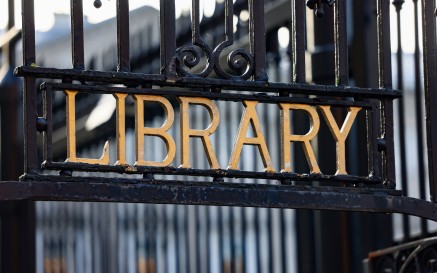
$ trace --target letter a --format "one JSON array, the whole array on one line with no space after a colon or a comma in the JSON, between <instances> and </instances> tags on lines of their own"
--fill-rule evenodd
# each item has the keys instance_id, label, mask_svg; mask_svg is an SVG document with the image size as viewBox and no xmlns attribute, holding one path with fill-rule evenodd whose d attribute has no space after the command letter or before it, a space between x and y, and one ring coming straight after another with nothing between
<instances>
[{"instance_id":1,"label":"letter a","mask_svg":"<svg viewBox=\"0 0 437 273\"><path fill-rule=\"evenodd\" d=\"M279 106L281 110L281 131L282 153L282 168L281 172L291 172L290 144L290 142L302 142L303 147L306 158L310 167L311 173L320 173L320 169L317 162L315 155L310 142L317 134L319 130L320 124L320 120L316 110L312 107L308 105L281 103L280 102ZM290 110L302 110L308 113L310 118L311 127L308 133L304 135L298 135L290 134Z\"/></svg>"},{"instance_id":2,"label":"letter a","mask_svg":"<svg viewBox=\"0 0 437 273\"><path fill-rule=\"evenodd\" d=\"M238 163L240 159L243 145L254 145L258 147L260 154L262 160L265 168L265 172L275 172L272 163L264 137L261 128L258 116L255 108L258 102L256 101L243 101L245 108L241 119L236 141L234 145L230 160L228 169L238 170ZM256 137L247 137L246 135L250 123L253 129L254 135Z\"/></svg>"}]
</instances>

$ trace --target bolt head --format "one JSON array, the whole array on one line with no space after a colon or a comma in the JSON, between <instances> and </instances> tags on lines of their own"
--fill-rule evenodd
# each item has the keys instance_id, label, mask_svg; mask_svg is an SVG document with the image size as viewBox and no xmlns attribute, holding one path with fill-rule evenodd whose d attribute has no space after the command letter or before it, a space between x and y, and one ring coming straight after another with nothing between
<instances>
[{"instance_id":1,"label":"bolt head","mask_svg":"<svg viewBox=\"0 0 437 273\"><path fill-rule=\"evenodd\" d=\"M99 8L102 6L102 2L99 0L95 0L94 3L94 7L98 9Z\"/></svg>"},{"instance_id":2,"label":"bolt head","mask_svg":"<svg viewBox=\"0 0 437 273\"><path fill-rule=\"evenodd\" d=\"M324 11L322 8L317 8L315 11L315 15L320 18L321 17L323 17L325 12Z\"/></svg>"},{"instance_id":3,"label":"bolt head","mask_svg":"<svg viewBox=\"0 0 437 273\"><path fill-rule=\"evenodd\" d=\"M313 0L309 0L309 2L308 0L306 4L307 6L307 7L313 10L314 10L315 6L315 2Z\"/></svg>"},{"instance_id":4,"label":"bolt head","mask_svg":"<svg viewBox=\"0 0 437 273\"><path fill-rule=\"evenodd\" d=\"M46 119L42 117L38 117L36 121L36 127L38 131L38 132L42 132L47 130L47 121Z\"/></svg>"}]
</instances>

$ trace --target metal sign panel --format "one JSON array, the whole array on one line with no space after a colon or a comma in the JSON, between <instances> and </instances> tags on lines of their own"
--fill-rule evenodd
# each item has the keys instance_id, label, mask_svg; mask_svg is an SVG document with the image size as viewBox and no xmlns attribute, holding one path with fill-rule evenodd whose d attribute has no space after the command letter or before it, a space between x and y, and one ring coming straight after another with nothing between
<instances>
[{"instance_id":1,"label":"metal sign panel","mask_svg":"<svg viewBox=\"0 0 437 273\"><path fill-rule=\"evenodd\" d=\"M377 184L383 183L378 165L381 161L380 153L376 151L378 140L375 131L380 125L376 120L373 113L379 110L376 102L326 99L293 98L255 92L237 92L185 91L175 87L167 89L110 87L67 84L46 83L42 86L45 101L44 118L44 159L43 168L68 171L112 172L130 174L155 174L209 176L216 179L225 177L273 179L283 181L320 181ZM113 94L116 107L115 143L105 142L101 158L86 158L77 156L76 143L76 103L75 96L80 93L95 94ZM346 140L360 112L369 119L368 137L363 139L368 147L369 169L367 176L350 175L347 170ZM231 141L233 143L227 165L220 165L213 147L217 147L217 139L211 140L218 128L226 126L227 120L223 119L224 114L217 105L216 101L227 101L227 103L243 105L243 109L238 130ZM64 93L66 102L66 135L67 141L65 162L54 162L52 154L52 111L53 92ZM336 172L331 174L322 173L316 158L312 141L318 134L322 123L329 128L335 149ZM276 154L272 154L269 150L271 140L263 134L273 126L260 119L256 109L258 104L273 104L277 109L279 125L276 134L281 140L274 139L274 145L280 146ZM135 120L135 164L129 164L126 160L126 103L128 99L135 101L133 108ZM159 161L153 161L144 157L145 143L148 137L159 137L166 146L166 155ZM240 161L245 145L255 146L264 169L240 170ZM190 140L194 138L201 139L209 168L201 169L192 166ZM164 122L158 127L144 127L145 106L155 102L164 112ZM204 128L195 129L190 124L191 115L190 108L199 104L209 115L209 124ZM292 144L302 146L309 173L299 173L292 169L294 157L291 148ZM301 133L294 133L295 128L291 115L296 111L300 111L307 116L309 131ZM332 110L334 106L337 111L345 112L345 119L339 122L335 120ZM114 162L110 162L109 145L115 145L117 150ZM168 132L178 121L179 135L172 135ZM180 158L181 166L174 166L175 156ZM180 110L175 118L175 106ZM180 145L176 145L175 138L179 138ZM271 158L281 158L279 163Z\"/></svg>"}]
</instances>

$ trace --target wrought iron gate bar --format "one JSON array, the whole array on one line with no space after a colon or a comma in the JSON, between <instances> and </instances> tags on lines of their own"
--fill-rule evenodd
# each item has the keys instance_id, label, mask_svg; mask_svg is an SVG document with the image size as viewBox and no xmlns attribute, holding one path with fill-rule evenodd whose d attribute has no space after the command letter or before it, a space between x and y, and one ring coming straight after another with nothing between
<instances>
[{"instance_id":1,"label":"wrought iron gate bar","mask_svg":"<svg viewBox=\"0 0 437 273\"><path fill-rule=\"evenodd\" d=\"M391 48L390 31L390 1L382 0L377 0L377 28L378 36L377 34L378 48L378 71L379 87L384 88L392 88ZM391 187L395 187L396 183L394 141L387 141L383 153L384 158L383 161L383 170L387 186ZM381 120L382 126L381 126L383 138L387 140L394 140L393 123L393 100L386 99L381 101Z\"/></svg>"},{"instance_id":2,"label":"wrought iron gate bar","mask_svg":"<svg viewBox=\"0 0 437 273\"><path fill-rule=\"evenodd\" d=\"M266 62L266 47L264 19L265 18L264 11L264 0L249 0L250 23L249 27L250 43L250 48L251 52L254 52L254 80L259 81L267 81Z\"/></svg>"},{"instance_id":3,"label":"wrought iron gate bar","mask_svg":"<svg viewBox=\"0 0 437 273\"><path fill-rule=\"evenodd\" d=\"M404 104L405 100L402 98L400 98L398 104L398 109L397 113L398 117L399 136L400 156L400 170L401 186L403 190L405 196L408 196L407 171L406 153L405 118L405 109ZM397 73L397 89L404 90L404 86L403 83L404 79L403 74L403 55L402 42L401 19L401 13L402 7L405 1L403 0L395 0L391 3L395 6L396 12L397 40L397 46L398 48L396 53ZM402 215L402 227L404 236L407 240L409 237L409 229L410 221L408 215ZM422 139L419 135L417 139Z\"/></svg>"},{"instance_id":4,"label":"wrought iron gate bar","mask_svg":"<svg viewBox=\"0 0 437 273\"><path fill-rule=\"evenodd\" d=\"M117 46L118 60L117 71L126 72L130 71L130 39L129 24L130 26L129 19L129 1L125 0L117 0Z\"/></svg>"},{"instance_id":5,"label":"wrought iron gate bar","mask_svg":"<svg viewBox=\"0 0 437 273\"><path fill-rule=\"evenodd\" d=\"M343 37L348 37L347 32L347 19L346 4L346 0L336 0L334 7L334 26L335 58L335 81L336 85L349 85L349 77L348 54L348 39L344 39Z\"/></svg>"},{"instance_id":6,"label":"wrought iron gate bar","mask_svg":"<svg viewBox=\"0 0 437 273\"><path fill-rule=\"evenodd\" d=\"M160 70L161 74L168 76L175 76L175 64L173 58L176 51L176 38L175 25L176 21L175 16L175 0L161 0L160 3L160 50L161 66Z\"/></svg>"},{"instance_id":7,"label":"wrought iron gate bar","mask_svg":"<svg viewBox=\"0 0 437 273\"><path fill-rule=\"evenodd\" d=\"M421 183L419 183L419 198L426 200L427 198L427 185L426 180L427 174L425 157L426 153L425 149L419 147L425 147L424 139L425 139L423 130L426 118L425 111L425 106L423 103L424 94L422 84L422 77L421 72L423 64L421 58L423 58L422 51L420 44L420 34L419 25L420 23L419 4L417 0L413 0L414 8L414 39L415 43L414 48L414 78L415 83L414 96L417 136L417 153L418 161L417 159L418 166L417 168L418 178ZM424 235L428 233L428 224L425 219L421 219L420 222L421 229ZM407 196L408 192L405 193Z\"/></svg>"},{"instance_id":8,"label":"wrought iron gate bar","mask_svg":"<svg viewBox=\"0 0 437 273\"><path fill-rule=\"evenodd\" d=\"M305 68L305 44L306 36L305 32L306 26L305 27L306 15L306 6L304 1L291 1L292 8L291 29L290 31L291 35L291 47L292 76L292 81L296 83L303 83L306 81Z\"/></svg>"},{"instance_id":9,"label":"wrought iron gate bar","mask_svg":"<svg viewBox=\"0 0 437 273\"><path fill-rule=\"evenodd\" d=\"M72 62L73 68L78 69L85 69L84 60L84 42L83 19L83 5L82 0L71 0L71 36Z\"/></svg>"},{"instance_id":10,"label":"wrought iron gate bar","mask_svg":"<svg viewBox=\"0 0 437 273\"><path fill-rule=\"evenodd\" d=\"M38 168L37 153L37 137L35 120L37 119L36 80L34 76L29 76L24 79L23 93L24 117L24 171L31 174L36 173ZM35 53L35 36L34 13L34 0L22 0L22 22L23 44L23 64L26 66L34 66L36 62Z\"/></svg>"},{"instance_id":11,"label":"wrought iron gate bar","mask_svg":"<svg viewBox=\"0 0 437 273\"><path fill-rule=\"evenodd\" d=\"M437 188L436 184L437 164L437 129L435 121L437 120L437 91L437 80L435 76L437 72L436 54L437 50L436 39L436 30L435 1L422 1L422 6L423 50L423 64L425 99L426 118L427 138L428 151L429 171L429 181L430 193L432 201L437 202Z\"/></svg>"}]
</instances>

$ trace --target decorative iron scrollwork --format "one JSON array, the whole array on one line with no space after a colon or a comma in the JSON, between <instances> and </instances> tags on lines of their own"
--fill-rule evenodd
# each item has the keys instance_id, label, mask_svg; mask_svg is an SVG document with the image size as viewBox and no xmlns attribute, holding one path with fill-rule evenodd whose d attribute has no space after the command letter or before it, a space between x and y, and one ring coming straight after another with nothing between
<instances>
[{"instance_id":1,"label":"decorative iron scrollwork","mask_svg":"<svg viewBox=\"0 0 437 273\"><path fill-rule=\"evenodd\" d=\"M324 5L331 7L334 5L335 1L336 0L308 0L306 6L307 4L307 7L314 11L316 16L319 17L323 17L325 12L324 9Z\"/></svg>"},{"instance_id":2,"label":"decorative iron scrollwork","mask_svg":"<svg viewBox=\"0 0 437 273\"><path fill-rule=\"evenodd\" d=\"M176 66L178 75L183 76L193 76L204 77L208 76L211 72L214 66L214 62L213 53L209 46L201 41L195 41L192 45L188 46L184 46L177 49L176 54ZM200 50L206 53L206 60L207 60L205 68L200 72L196 74L192 74L185 70L183 66L187 67L189 69L193 68L199 64L202 58Z\"/></svg>"},{"instance_id":3,"label":"decorative iron scrollwork","mask_svg":"<svg viewBox=\"0 0 437 273\"><path fill-rule=\"evenodd\" d=\"M369 272L378 273L429 273L437 272L437 237L433 237L389 248L373 252L369 254L368 265Z\"/></svg>"},{"instance_id":4,"label":"decorative iron scrollwork","mask_svg":"<svg viewBox=\"0 0 437 273\"><path fill-rule=\"evenodd\" d=\"M234 76L226 72L221 66L219 62L220 56L222 51L224 47L218 46L214 51L215 61L216 59L216 65L214 66L214 70L218 76L222 78L229 79L233 78L236 79L240 78L241 79L248 79L253 73L253 59L252 55L243 49L237 49L230 52L227 56L227 65L231 70L236 72L240 76Z\"/></svg>"},{"instance_id":5,"label":"decorative iron scrollwork","mask_svg":"<svg viewBox=\"0 0 437 273\"><path fill-rule=\"evenodd\" d=\"M199 0L192 0L192 45L179 47L176 51L175 60L177 75L185 77L208 77L214 69L218 77L225 79L244 80L250 78L253 74L253 66L254 62L252 53L240 48L227 53L227 63L228 69L224 69L220 61L223 51L227 48L233 45L233 0L225 0L225 40L213 49L200 37L200 25ZM200 72L193 73L188 70L200 65L200 62L203 57L207 60L205 66ZM232 71L233 73L228 73Z\"/></svg>"}]
</instances>

